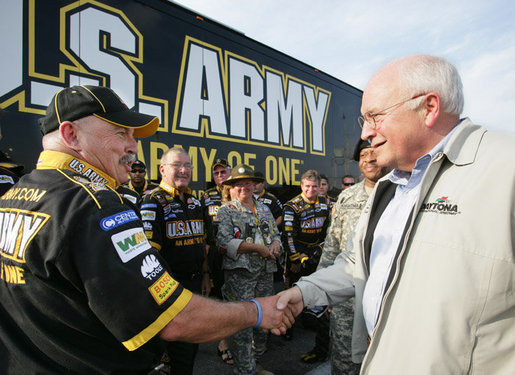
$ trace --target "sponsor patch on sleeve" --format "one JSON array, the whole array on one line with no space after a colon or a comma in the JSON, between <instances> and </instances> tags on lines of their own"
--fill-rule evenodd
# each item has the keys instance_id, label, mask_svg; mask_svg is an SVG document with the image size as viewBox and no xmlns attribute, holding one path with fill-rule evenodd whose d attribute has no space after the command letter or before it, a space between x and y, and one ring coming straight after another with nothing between
<instances>
[{"instance_id":1,"label":"sponsor patch on sleeve","mask_svg":"<svg viewBox=\"0 0 515 375\"><path fill-rule=\"evenodd\" d=\"M100 226L102 230L107 231L111 230L119 226L139 219L135 211L133 210L127 210L107 217L100 220Z\"/></svg>"},{"instance_id":2,"label":"sponsor patch on sleeve","mask_svg":"<svg viewBox=\"0 0 515 375\"><path fill-rule=\"evenodd\" d=\"M158 305L163 304L173 293L178 286L178 282L171 277L166 270L163 275L157 279L155 283L152 284L149 288L150 293Z\"/></svg>"},{"instance_id":3,"label":"sponsor patch on sleeve","mask_svg":"<svg viewBox=\"0 0 515 375\"><path fill-rule=\"evenodd\" d=\"M151 247L143 230L140 226L139 228L133 228L114 234L111 238L113 244L123 263L126 263L138 255L147 250L151 248Z\"/></svg>"},{"instance_id":4,"label":"sponsor patch on sleeve","mask_svg":"<svg viewBox=\"0 0 515 375\"><path fill-rule=\"evenodd\" d=\"M292 221L294 220L294 216L290 214L285 214L284 219L286 221Z\"/></svg>"},{"instance_id":5,"label":"sponsor patch on sleeve","mask_svg":"<svg viewBox=\"0 0 515 375\"><path fill-rule=\"evenodd\" d=\"M144 210L145 209L150 209L154 208L153 209L157 208L157 204L155 203L146 203L141 205L140 209Z\"/></svg>"},{"instance_id":6,"label":"sponsor patch on sleeve","mask_svg":"<svg viewBox=\"0 0 515 375\"><path fill-rule=\"evenodd\" d=\"M156 216L156 215L155 211L143 210L140 211L142 218L142 220L148 220L152 221L155 220Z\"/></svg>"}]
</instances>

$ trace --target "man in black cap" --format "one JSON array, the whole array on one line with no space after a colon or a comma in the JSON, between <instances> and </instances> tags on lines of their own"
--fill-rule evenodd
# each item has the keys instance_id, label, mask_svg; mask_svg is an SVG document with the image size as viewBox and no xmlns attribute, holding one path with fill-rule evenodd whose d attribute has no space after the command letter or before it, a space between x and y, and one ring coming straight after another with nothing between
<instances>
[{"instance_id":1,"label":"man in black cap","mask_svg":"<svg viewBox=\"0 0 515 375\"><path fill-rule=\"evenodd\" d=\"M146 166L141 160L135 160L131 165L131 169L129 172L129 179L124 185L135 191L142 197L150 191L158 187L159 185L149 181L145 178L146 176Z\"/></svg>"},{"instance_id":2,"label":"man in black cap","mask_svg":"<svg viewBox=\"0 0 515 375\"><path fill-rule=\"evenodd\" d=\"M0 275L3 280L0 284L0 374L39 373L148 373L162 352L160 339L202 342L216 340L252 326L283 329L290 324L293 316L275 308L276 297L260 298L253 302L226 304L194 295L171 277L168 266L157 250L150 245L134 206L120 197L113 189L124 181L137 152L136 137L151 136L156 130L160 121L155 117L130 111L118 96L109 88L93 86L76 86L62 90L55 95L47 110L47 115L40 120L43 148L35 170L21 178L15 186L0 198Z\"/></svg>"},{"instance_id":3,"label":"man in black cap","mask_svg":"<svg viewBox=\"0 0 515 375\"><path fill-rule=\"evenodd\" d=\"M342 252L346 251L347 241L376 182L388 172L388 168L378 166L376 160L374 152L369 142L359 139L354 148L353 159L359 163L360 172L364 175L364 180L344 190L339 195L331 219L331 223L326 235L322 254L317 269L325 268L333 264L336 257ZM351 349L354 303L353 298L345 302L334 306L330 315L331 366L331 374L340 375L355 375L359 373L360 365L353 362L351 358Z\"/></svg>"}]
</instances>

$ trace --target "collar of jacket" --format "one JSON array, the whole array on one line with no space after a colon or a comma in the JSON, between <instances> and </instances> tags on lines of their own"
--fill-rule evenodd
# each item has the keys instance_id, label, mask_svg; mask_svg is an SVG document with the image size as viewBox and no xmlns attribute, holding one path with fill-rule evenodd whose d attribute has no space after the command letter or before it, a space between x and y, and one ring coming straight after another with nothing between
<instances>
[{"instance_id":1,"label":"collar of jacket","mask_svg":"<svg viewBox=\"0 0 515 375\"><path fill-rule=\"evenodd\" d=\"M306 203L314 204L319 203L318 194L315 200L312 200L312 201L307 198L304 194L305 193L301 193L301 195L304 201L308 202Z\"/></svg>"},{"instance_id":2,"label":"collar of jacket","mask_svg":"<svg viewBox=\"0 0 515 375\"><path fill-rule=\"evenodd\" d=\"M104 172L94 167L90 164L80 159L66 153L56 151L48 150L41 152L41 153L37 162L36 169L65 169L79 173L94 182L98 182L108 186L114 189L116 188L116 180ZM98 175L102 180L95 178L93 181L92 177Z\"/></svg>"},{"instance_id":3,"label":"collar of jacket","mask_svg":"<svg viewBox=\"0 0 515 375\"><path fill-rule=\"evenodd\" d=\"M176 196L180 195L180 191L177 189L168 184L164 181L162 180L159 185L162 189L169 193L172 197L173 198ZM191 190L189 187L185 189L184 192L188 194L191 194Z\"/></svg>"},{"instance_id":4,"label":"collar of jacket","mask_svg":"<svg viewBox=\"0 0 515 375\"><path fill-rule=\"evenodd\" d=\"M474 162L477 154L477 150L483 137L487 131L486 129L478 125L473 124L469 118L465 118L459 123L458 127L445 146L443 152L452 163L456 165L466 165Z\"/></svg>"}]
</instances>

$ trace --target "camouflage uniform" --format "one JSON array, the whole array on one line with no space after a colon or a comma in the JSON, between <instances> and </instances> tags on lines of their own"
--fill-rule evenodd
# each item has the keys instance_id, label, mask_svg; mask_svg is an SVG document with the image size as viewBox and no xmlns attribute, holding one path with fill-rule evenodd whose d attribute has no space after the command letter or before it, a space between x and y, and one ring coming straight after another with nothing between
<instances>
[{"instance_id":1,"label":"camouflage uniform","mask_svg":"<svg viewBox=\"0 0 515 375\"><path fill-rule=\"evenodd\" d=\"M225 274L225 283L222 289L223 298L230 301L247 301L255 297L260 297L274 294L273 287L273 274L277 269L275 260L261 258L256 252L238 254L237 249L243 241L263 244L268 246L274 241L280 241L280 236L274 219L268 207L255 200L255 214L247 209L239 201L235 200L222 205L219 209L217 216L218 225L217 240L220 251L224 254L223 267ZM230 338L230 348L234 358L234 371L238 374L255 374L256 368L255 360L264 353L268 334L259 329L248 328L237 333ZM251 345L254 339L254 353Z\"/></svg>"},{"instance_id":2,"label":"camouflage uniform","mask_svg":"<svg viewBox=\"0 0 515 375\"><path fill-rule=\"evenodd\" d=\"M341 192L335 205L330 227L329 227L319 264L318 269L327 267L333 264L335 259L341 252L346 250L347 241L355 225L368 198L368 195L365 190L364 181L363 181ZM351 349L353 318L354 314L353 310L354 298L342 303L334 306L330 318L330 329L332 348L331 360L332 374L341 375L348 374L353 375L359 373L360 365L352 362L351 357Z\"/></svg>"}]
</instances>

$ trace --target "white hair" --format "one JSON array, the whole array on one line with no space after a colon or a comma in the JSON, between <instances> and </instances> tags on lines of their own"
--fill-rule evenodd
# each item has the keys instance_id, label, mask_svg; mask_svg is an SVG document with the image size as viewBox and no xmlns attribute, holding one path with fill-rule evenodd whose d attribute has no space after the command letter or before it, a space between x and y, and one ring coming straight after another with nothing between
<instances>
[{"instance_id":1,"label":"white hair","mask_svg":"<svg viewBox=\"0 0 515 375\"><path fill-rule=\"evenodd\" d=\"M168 163L170 158L171 158L171 154L184 154L188 156L189 158L189 155L184 148L177 146L175 146L166 151L161 158L160 164L162 165Z\"/></svg>"},{"instance_id":2,"label":"white hair","mask_svg":"<svg viewBox=\"0 0 515 375\"><path fill-rule=\"evenodd\" d=\"M440 98L442 112L458 116L462 113L464 105L463 88L460 76L456 68L450 63L444 59L439 57L427 55L418 55L399 60L401 64L399 74L400 86L405 90L407 95L414 96L431 92L435 92ZM412 109L416 109L423 99L408 104Z\"/></svg>"}]
</instances>

